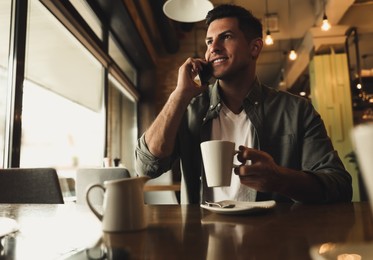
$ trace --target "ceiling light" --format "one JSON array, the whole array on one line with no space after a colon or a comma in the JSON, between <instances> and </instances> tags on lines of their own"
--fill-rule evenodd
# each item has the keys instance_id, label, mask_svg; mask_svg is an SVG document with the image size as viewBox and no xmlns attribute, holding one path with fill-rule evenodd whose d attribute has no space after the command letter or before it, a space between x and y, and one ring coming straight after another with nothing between
<instances>
[{"instance_id":1,"label":"ceiling light","mask_svg":"<svg viewBox=\"0 0 373 260\"><path fill-rule=\"evenodd\" d=\"M279 88L282 88L286 86L286 84L284 80L281 80L279 83Z\"/></svg>"},{"instance_id":2,"label":"ceiling light","mask_svg":"<svg viewBox=\"0 0 373 260\"><path fill-rule=\"evenodd\" d=\"M282 89L286 86L286 83L284 79L284 68L282 68L281 71L280 77L279 88Z\"/></svg>"},{"instance_id":3,"label":"ceiling light","mask_svg":"<svg viewBox=\"0 0 373 260\"><path fill-rule=\"evenodd\" d=\"M173 20L180 22L184 22L191 23L201 21L205 19L208 12L213 9L213 5L210 1L206 0L168 0L163 6L163 11L167 17Z\"/></svg>"},{"instance_id":4,"label":"ceiling light","mask_svg":"<svg viewBox=\"0 0 373 260\"><path fill-rule=\"evenodd\" d=\"M273 39L270 33L269 28L266 33L265 42L266 45L273 45L274 43Z\"/></svg>"},{"instance_id":5,"label":"ceiling light","mask_svg":"<svg viewBox=\"0 0 373 260\"><path fill-rule=\"evenodd\" d=\"M290 53L289 51L289 59L293 61L297 59L297 54L295 50L294 49L291 49Z\"/></svg>"},{"instance_id":6,"label":"ceiling light","mask_svg":"<svg viewBox=\"0 0 373 260\"><path fill-rule=\"evenodd\" d=\"M268 0L266 0L266 10L265 19L267 28L265 40L265 44L268 45L273 45L274 42L270 32L268 18Z\"/></svg>"},{"instance_id":7,"label":"ceiling light","mask_svg":"<svg viewBox=\"0 0 373 260\"><path fill-rule=\"evenodd\" d=\"M329 22L327 17L325 13L324 14L322 23L321 28L322 31L326 31L330 30L331 26L331 24Z\"/></svg>"},{"instance_id":8,"label":"ceiling light","mask_svg":"<svg viewBox=\"0 0 373 260\"><path fill-rule=\"evenodd\" d=\"M292 46L290 53L289 51L289 57L288 55L289 60L293 61L297 59L297 54ZM290 0L288 0L288 23L290 26L291 22L291 11ZM291 31L290 29L290 45L293 46L292 42Z\"/></svg>"},{"instance_id":9,"label":"ceiling light","mask_svg":"<svg viewBox=\"0 0 373 260\"><path fill-rule=\"evenodd\" d=\"M323 8L324 12L321 28L322 31L326 31L330 30L331 26L331 25L328 20L326 13L326 5L327 0L323 0Z\"/></svg>"}]
</instances>

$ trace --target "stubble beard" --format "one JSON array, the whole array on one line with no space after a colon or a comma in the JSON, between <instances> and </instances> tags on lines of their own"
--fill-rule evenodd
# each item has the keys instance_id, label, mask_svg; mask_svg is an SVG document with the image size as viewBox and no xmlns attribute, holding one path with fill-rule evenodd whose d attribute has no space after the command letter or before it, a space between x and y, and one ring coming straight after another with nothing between
<instances>
[{"instance_id":1,"label":"stubble beard","mask_svg":"<svg viewBox=\"0 0 373 260\"><path fill-rule=\"evenodd\" d=\"M233 70L228 70L221 73L219 74L221 75L215 75L214 73L214 77L219 80L225 81L229 81L234 80L240 77L242 77L243 73L248 73L248 69L249 65L246 64L245 66L240 66L240 67Z\"/></svg>"}]
</instances>

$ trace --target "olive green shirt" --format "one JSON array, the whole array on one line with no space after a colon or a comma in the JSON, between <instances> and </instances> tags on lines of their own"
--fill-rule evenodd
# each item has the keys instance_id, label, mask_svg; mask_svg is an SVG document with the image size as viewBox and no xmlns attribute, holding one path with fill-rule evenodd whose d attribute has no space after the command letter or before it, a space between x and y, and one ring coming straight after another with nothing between
<instances>
[{"instance_id":1,"label":"olive green shirt","mask_svg":"<svg viewBox=\"0 0 373 260\"><path fill-rule=\"evenodd\" d=\"M343 201L352 201L352 180L350 175L345 169L327 134L323 121L312 105L307 99L293 95L287 92L276 90L263 85L256 79L251 90L244 100L243 107L252 123L253 147L266 152L270 154L278 165L312 174L321 184L324 194L324 198L320 203ZM210 86L208 90L192 100L187 109L180 125L173 154L169 157L161 159L157 158L150 153L145 142L144 134L139 138L135 152L136 158L136 172L141 175L147 175L154 178L171 169L174 161L180 158L180 167L182 175L182 193L187 198L181 199L186 203L200 203L203 191L206 186L204 178L200 147L200 143L210 139L212 120L219 115L222 100L220 100L218 82ZM277 201L293 201L279 194L258 192L255 200L262 200L273 199Z\"/></svg>"}]
</instances>

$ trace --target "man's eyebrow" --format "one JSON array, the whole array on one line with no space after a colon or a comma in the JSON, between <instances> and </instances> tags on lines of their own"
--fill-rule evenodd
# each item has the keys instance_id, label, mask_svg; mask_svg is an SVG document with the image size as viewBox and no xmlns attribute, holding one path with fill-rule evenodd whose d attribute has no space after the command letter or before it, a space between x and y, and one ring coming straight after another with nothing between
<instances>
[{"instance_id":1,"label":"man's eyebrow","mask_svg":"<svg viewBox=\"0 0 373 260\"><path fill-rule=\"evenodd\" d=\"M224 31L218 34L218 38L219 37L228 33L233 33L233 31L231 30L227 30L225 31ZM210 40L214 37L207 37L206 36L205 41Z\"/></svg>"}]
</instances>

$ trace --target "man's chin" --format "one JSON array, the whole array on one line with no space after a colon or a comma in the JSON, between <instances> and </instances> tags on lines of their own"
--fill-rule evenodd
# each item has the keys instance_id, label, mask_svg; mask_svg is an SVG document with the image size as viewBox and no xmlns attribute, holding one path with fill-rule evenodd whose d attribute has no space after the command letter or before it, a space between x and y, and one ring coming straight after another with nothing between
<instances>
[{"instance_id":1,"label":"man's chin","mask_svg":"<svg viewBox=\"0 0 373 260\"><path fill-rule=\"evenodd\" d=\"M218 80L222 80L223 81L228 79L227 75L222 74L224 75L220 74L222 75L217 75L215 76L214 74L214 78Z\"/></svg>"},{"instance_id":2,"label":"man's chin","mask_svg":"<svg viewBox=\"0 0 373 260\"><path fill-rule=\"evenodd\" d=\"M224 79L224 74L214 74L213 76L215 79L222 80Z\"/></svg>"}]
</instances>

